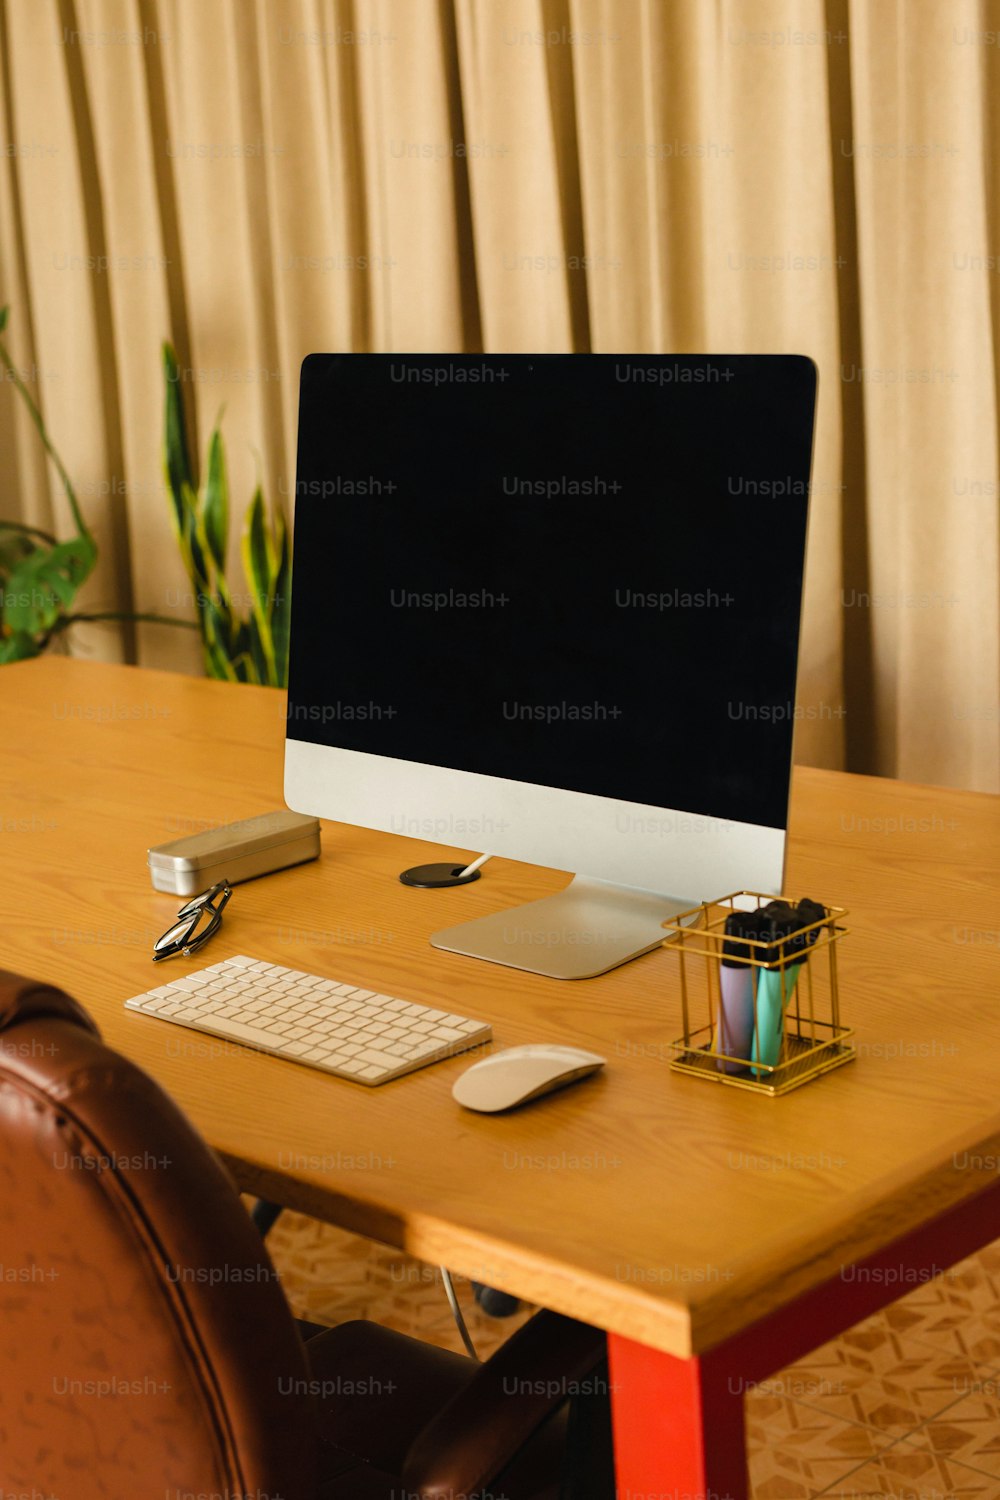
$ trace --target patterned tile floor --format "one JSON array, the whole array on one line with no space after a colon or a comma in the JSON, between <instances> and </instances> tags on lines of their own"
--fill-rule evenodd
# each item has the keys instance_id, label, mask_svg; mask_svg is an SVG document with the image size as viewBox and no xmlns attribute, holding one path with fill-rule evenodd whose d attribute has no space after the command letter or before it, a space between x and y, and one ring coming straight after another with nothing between
<instances>
[{"instance_id":1,"label":"patterned tile floor","mask_svg":"<svg viewBox=\"0 0 1000 1500\"><path fill-rule=\"evenodd\" d=\"M873 1496L915 1500L1000 1500L1000 1242L905 1295L881 1312L747 1393L746 1410L753 1500L873 1500ZM404 1255L296 1214L283 1213L267 1240L295 1313L316 1322L331 1324L366 1317L447 1348L462 1349L437 1271ZM487 1355L530 1315L530 1309L507 1321L488 1318L475 1306L469 1283L455 1282L476 1349Z\"/></svg>"},{"instance_id":2,"label":"patterned tile floor","mask_svg":"<svg viewBox=\"0 0 1000 1500\"><path fill-rule=\"evenodd\" d=\"M313 1322L332 1326L353 1319L368 1319L454 1351L464 1352L437 1269L391 1249L289 1211L283 1212L267 1237L268 1247L295 1315ZM470 1282L455 1277L455 1288L476 1351L485 1358L531 1316L532 1309L526 1308L510 1319L497 1320L484 1315L475 1303Z\"/></svg>"}]
</instances>

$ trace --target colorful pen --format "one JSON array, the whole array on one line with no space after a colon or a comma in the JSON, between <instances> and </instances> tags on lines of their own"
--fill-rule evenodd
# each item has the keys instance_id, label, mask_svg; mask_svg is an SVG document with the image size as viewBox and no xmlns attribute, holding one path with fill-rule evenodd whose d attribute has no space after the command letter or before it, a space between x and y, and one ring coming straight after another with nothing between
<instances>
[{"instance_id":1,"label":"colorful pen","mask_svg":"<svg viewBox=\"0 0 1000 1500\"><path fill-rule=\"evenodd\" d=\"M758 911L758 937L772 941L774 946L758 952L758 957L765 963L779 963L786 960L782 967L773 969L762 968L757 971L756 998L756 1021L751 1048L752 1061L774 1067L779 1059L784 1030L784 1013L793 993L800 970L807 959L806 949L815 942L820 929L805 933L800 930L825 918L825 909L818 903L804 897L795 908L783 900L772 901ZM769 1076L766 1066L752 1069L757 1078ZM786 962L791 953L801 953L794 962Z\"/></svg>"},{"instance_id":2,"label":"colorful pen","mask_svg":"<svg viewBox=\"0 0 1000 1500\"><path fill-rule=\"evenodd\" d=\"M757 916L755 912L732 911L726 919L725 933L732 936L724 940L720 972L720 1008L713 1046L715 1052L724 1054L731 1059L750 1059L754 1024L754 967L745 960L752 958L755 950L741 939L757 937ZM746 1071L740 1063L719 1057L717 1065L720 1072L737 1073Z\"/></svg>"}]
</instances>

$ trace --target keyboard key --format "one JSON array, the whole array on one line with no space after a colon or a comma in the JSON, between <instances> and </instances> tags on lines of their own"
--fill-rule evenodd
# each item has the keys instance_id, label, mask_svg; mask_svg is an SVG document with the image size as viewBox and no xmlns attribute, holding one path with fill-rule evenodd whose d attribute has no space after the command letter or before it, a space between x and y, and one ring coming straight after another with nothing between
<instances>
[{"instance_id":1,"label":"keyboard key","mask_svg":"<svg viewBox=\"0 0 1000 1500\"><path fill-rule=\"evenodd\" d=\"M244 1040L249 1042L258 1043L273 1049L275 1045L275 1038L260 1029L256 1026L252 1026L230 1019L219 1034L237 1040Z\"/></svg>"},{"instance_id":2,"label":"keyboard key","mask_svg":"<svg viewBox=\"0 0 1000 1500\"><path fill-rule=\"evenodd\" d=\"M396 1066L396 1060L389 1054L373 1048L368 1048L356 1054L356 1060L362 1063L383 1067Z\"/></svg>"}]
</instances>

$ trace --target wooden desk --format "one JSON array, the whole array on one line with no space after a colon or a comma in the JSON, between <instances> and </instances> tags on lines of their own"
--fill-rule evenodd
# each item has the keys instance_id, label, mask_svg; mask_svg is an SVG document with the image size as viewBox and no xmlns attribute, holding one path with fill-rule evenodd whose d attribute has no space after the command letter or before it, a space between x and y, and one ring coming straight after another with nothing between
<instances>
[{"instance_id":1,"label":"wooden desk","mask_svg":"<svg viewBox=\"0 0 1000 1500\"><path fill-rule=\"evenodd\" d=\"M321 862L236 888L209 962L240 951L490 1019L498 1046L543 1040L577 1042L609 1057L605 1075L511 1117L472 1116L451 1101L450 1085L469 1060L453 1059L372 1091L124 1011L122 1001L151 983L150 947L179 903L151 889L144 861L148 844L282 805L283 694L160 673L51 658L1 669L0 862L5 891L2 965L62 984L93 1011L108 1041L153 1074L180 1103L246 1188L609 1330L620 1490L643 1496L746 1495L739 1377L757 1381L888 1301L913 1281L1000 1235L1000 1035L997 1011L1000 934L1000 799L803 769L795 774L789 888L850 907L852 933L841 946L844 1019L857 1026L860 1060L791 1096L771 1101L671 1074L664 1044L680 1032L674 958L660 950L594 981L561 983L434 951L427 937L442 925L559 889L566 875L496 859L481 882L454 891L415 891L397 883L399 869L434 856L434 844L328 823ZM460 855L478 853L481 839L442 829L437 838Z\"/></svg>"}]
</instances>

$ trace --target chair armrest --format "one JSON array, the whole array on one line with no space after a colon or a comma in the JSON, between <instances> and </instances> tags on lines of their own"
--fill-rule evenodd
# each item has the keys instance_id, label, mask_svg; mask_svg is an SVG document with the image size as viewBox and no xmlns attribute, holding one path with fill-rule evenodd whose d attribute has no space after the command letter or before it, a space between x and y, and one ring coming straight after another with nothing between
<instances>
[{"instance_id":1,"label":"chair armrest","mask_svg":"<svg viewBox=\"0 0 1000 1500\"><path fill-rule=\"evenodd\" d=\"M45 1017L70 1021L100 1039L100 1033L96 1023L86 1010L74 999L56 986L43 981L37 981L0 968L0 1031L6 1031L25 1021L37 1021Z\"/></svg>"},{"instance_id":2,"label":"chair armrest","mask_svg":"<svg viewBox=\"0 0 1000 1500\"><path fill-rule=\"evenodd\" d=\"M527 1441L565 1401L586 1389L586 1378L606 1355L605 1333L555 1313L542 1310L498 1350L430 1421L411 1445L403 1471L404 1487L427 1500L448 1500L477 1493L507 1467Z\"/></svg>"}]
</instances>

